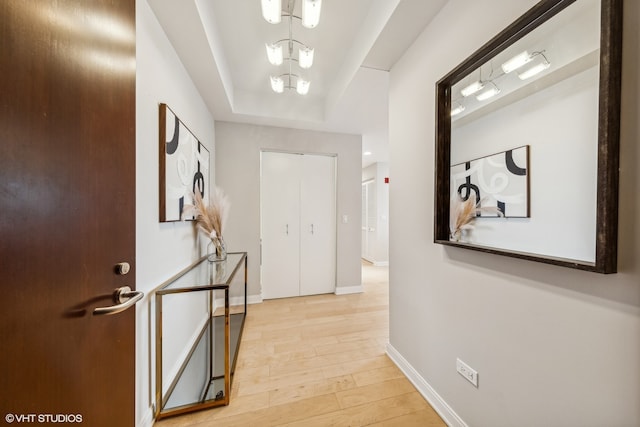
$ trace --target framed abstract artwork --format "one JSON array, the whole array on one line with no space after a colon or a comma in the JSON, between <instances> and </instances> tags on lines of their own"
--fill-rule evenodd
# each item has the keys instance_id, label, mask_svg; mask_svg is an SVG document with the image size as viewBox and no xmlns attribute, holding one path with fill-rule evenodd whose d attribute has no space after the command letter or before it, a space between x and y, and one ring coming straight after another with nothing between
<instances>
[{"instance_id":1,"label":"framed abstract artwork","mask_svg":"<svg viewBox=\"0 0 640 427\"><path fill-rule=\"evenodd\" d=\"M202 194L204 200L208 202L210 167L210 159L209 152L205 147L166 104L159 104L159 171L160 195L159 218L160 222L180 221L184 204L192 204L192 194L198 191Z\"/></svg>"},{"instance_id":2,"label":"framed abstract artwork","mask_svg":"<svg viewBox=\"0 0 640 427\"><path fill-rule=\"evenodd\" d=\"M500 211L502 217L521 218L526 218L530 217L529 208L529 146L523 146L488 156L451 166L451 194L458 194L464 202L471 197L475 200L476 206L484 208L495 208L495 210L478 210L478 217L497 217L496 211Z\"/></svg>"}]
</instances>

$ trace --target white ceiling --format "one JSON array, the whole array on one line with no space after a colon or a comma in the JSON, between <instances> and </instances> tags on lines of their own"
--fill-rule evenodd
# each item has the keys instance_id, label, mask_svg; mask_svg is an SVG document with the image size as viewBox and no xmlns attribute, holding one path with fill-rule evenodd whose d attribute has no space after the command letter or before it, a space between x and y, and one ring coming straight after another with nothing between
<instances>
[{"instance_id":1,"label":"white ceiling","mask_svg":"<svg viewBox=\"0 0 640 427\"><path fill-rule=\"evenodd\" d=\"M319 26L313 29L303 28L298 20L293 19L292 32L294 38L315 49L314 65L308 70L302 70L293 65L293 72L311 81L309 94L302 96L290 89L279 95L270 90L269 76L288 71L287 61L280 67L272 66L266 59L265 43L288 37L288 20L284 17L280 24L269 24L262 18L260 0L147 0L216 120L240 122L363 135L363 151L373 151L372 155L363 157L363 166L379 161L388 161L388 71L448 0L323 0ZM299 15L300 4L294 6L294 15ZM289 0L282 0L284 8Z\"/></svg>"}]
</instances>

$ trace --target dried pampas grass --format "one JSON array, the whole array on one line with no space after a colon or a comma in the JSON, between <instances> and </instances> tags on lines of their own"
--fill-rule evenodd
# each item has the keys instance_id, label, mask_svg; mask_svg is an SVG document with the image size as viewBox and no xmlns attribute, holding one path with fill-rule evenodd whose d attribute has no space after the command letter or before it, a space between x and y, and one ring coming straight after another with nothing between
<instances>
[{"instance_id":1,"label":"dried pampas grass","mask_svg":"<svg viewBox=\"0 0 640 427\"><path fill-rule=\"evenodd\" d=\"M450 211L450 230L451 238L457 241L459 240L462 234L463 230L472 230L475 226L474 222L479 213L484 212L489 213L493 213L499 216L503 216L503 213L496 207L482 207L481 201L475 202L475 197L470 197L466 200L463 200L459 194L456 194L452 200Z\"/></svg>"},{"instance_id":2,"label":"dried pampas grass","mask_svg":"<svg viewBox=\"0 0 640 427\"><path fill-rule=\"evenodd\" d=\"M209 238L213 239L216 238L222 239L224 227L226 223L230 206L228 198L220 187L215 187L211 196L210 204L207 206L198 190L193 195L194 205L185 205L183 208L183 219L187 217L194 217L198 229Z\"/></svg>"}]
</instances>

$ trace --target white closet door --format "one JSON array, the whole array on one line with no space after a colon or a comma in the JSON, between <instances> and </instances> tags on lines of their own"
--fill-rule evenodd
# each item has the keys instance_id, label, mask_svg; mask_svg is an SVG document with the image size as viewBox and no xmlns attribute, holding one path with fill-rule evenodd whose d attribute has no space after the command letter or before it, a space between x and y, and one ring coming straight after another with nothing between
<instances>
[{"instance_id":1,"label":"white closet door","mask_svg":"<svg viewBox=\"0 0 640 427\"><path fill-rule=\"evenodd\" d=\"M365 259L373 262L375 258L375 247L377 240L377 206L376 183L375 179L367 182L365 186L366 190L366 221L367 243L366 249L363 250L366 254Z\"/></svg>"},{"instance_id":2,"label":"white closet door","mask_svg":"<svg viewBox=\"0 0 640 427\"><path fill-rule=\"evenodd\" d=\"M336 281L336 212L335 179L335 157L316 155L305 155L301 157L302 163L301 172L300 255L300 295L331 293L335 291Z\"/></svg>"},{"instance_id":3,"label":"white closet door","mask_svg":"<svg viewBox=\"0 0 640 427\"><path fill-rule=\"evenodd\" d=\"M368 259L369 254L368 253L368 224L367 193L367 185L365 182L362 183L361 198L361 257L364 259Z\"/></svg>"},{"instance_id":4,"label":"white closet door","mask_svg":"<svg viewBox=\"0 0 640 427\"><path fill-rule=\"evenodd\" d=\"M266 299L299 296L300 265L299 261L300 247L300 183L298 178L300 174L300 164L299 160L302 156L283 153L263 152L261 166L261 226L262 254L261 276L263 297Z\"/></svg>"}]
</instances>

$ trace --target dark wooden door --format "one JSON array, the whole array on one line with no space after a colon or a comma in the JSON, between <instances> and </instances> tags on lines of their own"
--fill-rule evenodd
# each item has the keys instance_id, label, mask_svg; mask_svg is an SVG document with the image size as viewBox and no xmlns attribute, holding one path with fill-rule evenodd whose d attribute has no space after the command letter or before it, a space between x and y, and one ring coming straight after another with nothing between
<instances>
[{"instance_id":1,"label":"dark wooden door","mask_svg":"<svg viewBox=\"0 0 640 427\"><path fill-rule=\"evenodd\" d=\"M5 421L61 424L72 423L90 426L133 426L135 422L135 307L114 316L92 315L94 307L113 305L112 292L123 285L135 288L135 0L67 0L45 1L1 0L0 9L0 413ZM115 264L128 261L132 270L126 275L116 274Z\"/></svg>"}]
</instances>

